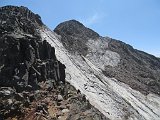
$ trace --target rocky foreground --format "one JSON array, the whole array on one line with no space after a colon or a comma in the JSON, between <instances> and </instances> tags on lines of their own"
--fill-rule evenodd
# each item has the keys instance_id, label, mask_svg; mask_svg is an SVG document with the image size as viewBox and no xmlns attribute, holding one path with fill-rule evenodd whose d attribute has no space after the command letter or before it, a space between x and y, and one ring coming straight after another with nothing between
<instances>
[{"instance_id":1,"label":"rocky foreground","mask_svg":"<svg viewBox=\"0 0 160 120\"><path fill-rule=\"evenodd\" d=\"M40 86L43 88L32 92L24 91L20 93L18 93L10 87L1 87L0 92L0 99L1 97L0 104L0 110L1 114L0 118L1 120L5 119L10 120L24 120L22 119L29 120L77 120L81 119L82 120L107 120L107 118L103 116L100 112L91 105L84 95L83 95L73 87L70 84L66 83L66 85L60 85L55 88L48 90L48 86L47 86L46 82L42 82Z\"/></svg>"}]
</instances>

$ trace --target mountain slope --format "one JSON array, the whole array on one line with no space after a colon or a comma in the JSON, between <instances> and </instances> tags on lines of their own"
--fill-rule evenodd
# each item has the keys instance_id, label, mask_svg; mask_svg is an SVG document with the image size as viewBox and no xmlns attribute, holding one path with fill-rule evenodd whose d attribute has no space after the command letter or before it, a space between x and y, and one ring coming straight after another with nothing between
<instances>
[{"instance_id":1,"label":"mountain slope","mask_svg":"<svg viewBox=\"0 0 160 120\"><path fill-rule=\"evenodd\" d=\"M70 20L62 23L56 27L54 31L61 36L61 41L64 45L67 50L70 54L70 58L76 66L73 74L76 74L76 68L79 72L76 80L73 80L71 74L71 83L85 93L89 100L103 113L110 119L149 119L160 119L160 116L158 112L159 108L159 97L151 93L159 94L160 87L159 86L159 67L160 61L155 57L146 53L133 49L132 47L120 41L114 40L110 38L106 37L106 38L98 36L94 37L95 38L85 37L85 43L82 37L80 37L80 45L87 46L87 48L80 51L72 48L72 44L77 44L77 38L81 33L76 34L71 32L81 28L76 28L69 31L71 27L67 26L67 25L73 22L77 23L77 21ZM71 39L73 43L70 45L66 45L66 41L70 41ZM89 29L83 26L83 30L86 31ZM67 37L67 34L68 30L71 36ZM92 30L89 34L96 34ZM156 100L155 105L152 101L153 99ZM65 46L70 46L70 50L69 48ZM65 63L67 67L68 63ZM70 60L66 60L67 62Z\"/></svg>"},{"instance_id":2,"label":"mountain slope","mask_svg":"<svg viewBox=\"0 0 160 120\"><path fill-rule=\"evenodd\" d=\"M62 39L61 40L63 44L69 52L75 54L77 51L79 55L80 54L81 54L88 58L92 63L102 70L105 75L109 77L113 77L131 86L132 88L137 90L143 93L143 94L147 94L151 92L158 94L160 94L160 60L157 58L144 52L137 50L136 50L129 45L111 38L98 36L98 34L82 25L81 26L81 27L74 25L76 24L80 24L79 22L74 20L70 20L62 23L56 27L54 31L58 34L61 35ZM77 27L72 28L72 24ZM74 48L76 47L74 46L78 46L78 50ZM93 36L92 37L88 36L88 34ZM75 32L77 31L84 31L82 32ZM81 37L81 36L85 36L86 37ZM80 52L79 48L81 48ZM69 35L67 34L70 33Z\"/></svg>"},{"instance_id":3,"label":"mountain slope","mask_svg":"<svg viewBox=\"0 0 160 120\"><path fill-rule=\"evenodd\" d=\"M85 94L91 103L93 105L97 108L106 116L110 119L115 120L135 119L148 120L155 120L160 118L159 109L159 104L160 106L159 99L160 99L157 95L151 94L149 94L146 96L142 94L138 91L134 90L127 85L120 82L114 78L110 78L105 76L102 71L102 70L97 67L98 66L93 65L91 61L87 58L81 54L75 53L77 54L70 54L63 46L60 39L57 38L55 33L47 29L43 29L41 33L42 38L46 39L51 45L55 47L56 51L57 58L64 64L66 65L67 76L66 79L68 81L74 86L78 89L84 94ZM59 38L61 38L60 35Z\"/></svg>"}]
</instances>

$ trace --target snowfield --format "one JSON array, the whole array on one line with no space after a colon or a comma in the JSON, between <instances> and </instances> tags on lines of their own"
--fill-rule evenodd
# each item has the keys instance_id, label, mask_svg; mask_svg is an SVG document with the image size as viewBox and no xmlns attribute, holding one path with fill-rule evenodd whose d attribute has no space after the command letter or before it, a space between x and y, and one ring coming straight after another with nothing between
<instances>
[{"instance_id":1,"label":"snowfield","mask_svg":"<svg viewBox=\"0 0 160 120\"><path fill-rule=\"evenodd\" d=\"M66 65L66 80L74 86L75 88L80 90L87 98L93 106L94 106L107 117L112 120L160 120L160 97L156 95L152 94L150 94L146 96L142 94L138 91L134 90L127 85L123 83L120 82L114 78L109 78L104 75L100 69L104 69L103 63L113 66L116 66L120 60L120 56L116 53L111 51L107 51L103 53L104 57L100 58L96 56L102 53L96 53L96 50L97 49L102 49L99 47L104 44L100 45L100 44L96 42L93 42L93 40L89 40L88 45L90 45L90 51L92 52L85 57L79 54L71 55L63 46L60 40L60 36L45 27L40 30L40 32L43 40L47 40L55 49L57 58L64 64ZM107 45L102 48L103 49L108 46ZM91 49L93 48L97 48L95 49Z\"/></svg>"}]
</instances>

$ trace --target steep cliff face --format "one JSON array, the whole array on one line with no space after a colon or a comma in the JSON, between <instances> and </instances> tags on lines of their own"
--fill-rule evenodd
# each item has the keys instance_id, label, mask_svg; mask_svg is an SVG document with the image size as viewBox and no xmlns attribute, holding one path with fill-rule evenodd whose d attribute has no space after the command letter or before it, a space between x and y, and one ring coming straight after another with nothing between
<instances>
[{"instance_id":1,"label":"steep cliff face","mask_svg":"<svg viewBox=\"0 0 160 120\"><path fill-rule=\"evenodd\" d=\"M64 119L68 120L83 119L96 119L103 120L108 119L90 104L83 95L72 86L68 83L65 82L65 65L60 62L56 57L55 52L55 48L48 43L45 38L41 36L40 30L46 28L40 19L39 15L32 13L28 8L21 6L22 7L10 6L0 7L0 119L16 119L20 120L22 119L29 120L40 119L38 120Z\"/></svg>"}]
</instances>

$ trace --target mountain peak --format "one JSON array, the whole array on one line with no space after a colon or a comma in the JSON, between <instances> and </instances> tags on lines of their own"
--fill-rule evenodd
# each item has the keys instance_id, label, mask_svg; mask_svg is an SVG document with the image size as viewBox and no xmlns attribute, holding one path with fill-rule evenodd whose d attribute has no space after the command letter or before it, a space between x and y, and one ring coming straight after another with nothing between
<instances>
[{"instance_id":1,"label":"mountain peak","mask_svg":"<svg viewBox=\"0 0 160 120\"><path fill-rule=\"evenodd\" d=\"M83 37L90 38L94 38L99 37L99 34L92 30L86 27L81 23L78 21L73 19L73 20L66 21L61 23L56 27L54 31L59 34L62 34L71 35Z\"/></svg>"},{"instance_id":2,"label":"mountain peak","mask_svg":"<svg viewBox=\"0 0 160 120\"><path fill-rule=\"evenodd\" d=\"M65 22L71 25L76 24L74 25L78 25L84 27L84 25L80 22L74 19L71 20L69 20L62 23L66 23Z\"/></svg>"},{"instance_id":3,"label":"mountain peak","mask_svg":"<svg viewBox=\"0 0 160 120\"><path fill-rule=\"evenodd\" d=\"M14 6L9 5L9 6L0 7L0 16L1 20L0 22L1 24L0 29L0 33L4 32L3 31L11 32L15 31L14 32L22 31L21 32L23 31L25 33L33 34L35 33L35 29L43 25L42 20L41 22L41 18L38 14L34 14L31 10L30 11L27 7L21 6L20 7Z\"/></svg>"},{"instance_id":4,"label":"mountain peak","mask_svg":"<svg viewBox=\"0 0 160 120\"><path fill-rule=\"evenodd\" d=\"M78 52L83 54L84 56L87 52L87 48L86 44L88 40L92 39L96 39L100 37L99 34L92 30L84 26L83 24L76 20L70 20L59 24L55 29L54 31L58 34L61 35L62 39L61 40L63 44L66 48L67 49L72 52Z\"/></svg>"}]
</instances>

